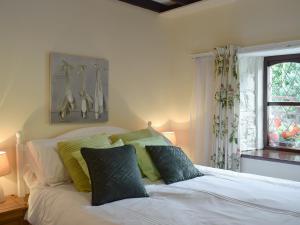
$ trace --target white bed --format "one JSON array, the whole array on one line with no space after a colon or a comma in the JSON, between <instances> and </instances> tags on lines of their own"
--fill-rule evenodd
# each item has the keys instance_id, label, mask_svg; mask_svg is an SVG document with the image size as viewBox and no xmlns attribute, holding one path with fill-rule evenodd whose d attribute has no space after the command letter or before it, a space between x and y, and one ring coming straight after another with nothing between
<instances>
[{"instance_id":1,"label":"white bed","mask_svg":"<svg viewBox=\"0 0 300 225\"><path fill-rule=\"evenodd\" d=\"M27 215L29 222L33 225L129 225L225 225L300 225L300 183L296 182L227 171L200 166L196 166L205 176L182 182L166 185L160 182L147 184L146 188L150 196L149 198L139 198L122 200L100 206L91 206L91 194L76 191L72 184L68 183L52 187L39 185L32 185L30 190L29 207ZM19 138L18 145L19 163L25 164L22 160L25 148L21 138ZM72 137L79 136L83 130L69 133L59 137ZM23 193L23 181L19 179L19 193ZM22 168L18 166L19 178L21 177ZM86 135L92 132L85 132Z\"/></svg>"},{"instance_id":2,"label":"white bed","mask_svg":"<svg viewBox=\"0 0 300 225\"><path fill-rule=\"evenodd\" d=\"M147 185L146 188L151 197L147 198L127 199L99 206L90 206L91 193L80 193L75 190L72 184L62 185L55 187L35 187L31 192L29 203L28 220L35 225L81 225L85 224L92 225L159 225L227 225L239 225L300 225L300 183L245 174L241 174L200 166L196 166L206 175L191 180L168 185L160 183Z\"/></svg>"}]
</instances>

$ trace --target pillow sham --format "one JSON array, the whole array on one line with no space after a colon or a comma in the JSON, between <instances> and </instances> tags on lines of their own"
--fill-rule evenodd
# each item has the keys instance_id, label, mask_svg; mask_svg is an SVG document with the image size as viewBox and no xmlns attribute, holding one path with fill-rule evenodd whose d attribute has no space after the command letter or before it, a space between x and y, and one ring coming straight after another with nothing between
<instances>
[{"instance_id":1,"label":"pillow sham","mask_svg":"<svg viewBox=\"0 0 300 225\"><path fill-rule=\"evenodd\" d=\"M75 151L77 152L73 152L72 155L77 161L79 164L81 168L85 174L89 179L90 181L90 178L88 168L84 159L82 156L81 152L79 151ZM122 146L124 145L123 141L121 139L115 142L115 143L108 146L103 146L103 148L110 148Z\"/></svg>"},{"instance_id":2,"label":"pillow sham","mask_svg":"<svg viewBox=\"0 0 300 225\"><path fill-rule=\"evenodd\" d=\"M131 141L139 139L144 138L155 136L157 136L151 130L147 128L148 129L143 129L135 131L119 134L114 134L110 136L110 138L112 142L113 143L120 139L124 141L125 143Z\"/></svg>"},{"instance_id":3,"label":"pillow sham","mask_svg":"<svg viewBox=\"0 0 300 225\"><path fill-rule=\"evenodd\" d=\"M74 183L76 189L81 192L90 192L91 188L88 177L84 173L76 159L72 155L73 152L79 152L81 148L85 147L94 148L104 148L110 146L110 142L108 134L99 134L93 136L80 139L61 142L58 143L58 151L68 172L69 172L70 176Z\"/></svg>"},{"instance_id":4,"label":"pillow sham","mask_svg":"<svg viewBox=\"0 0 300 225\"><path fill-rule=\"evenodd\" d=\"M124 145L124 146L107 149L98 149L100 150L86 148L82 148L81 151L82 155L86 162L88 167L92 186L92 200L91 204L94 206L102 205L111 202L128 198L132 198L149 197L146 191L138 168L134 147L130 145Z\"/></svg>"},{"instance_id":5,"label":"pillow sham","mask_svg":"<svg viewBox=\"0 0 300 225\"><path fill-rule=\"evenodd\" d=\"M70 175L65 167L63 162L58 152L57 143L64 141L78 139L95 135L101 133L95 128L86 132L73 134L70 136L65 136L54 138L33 140L26 143L27 150L25 152L28 163L30 167L35 174L38 180L41 185L56 186L71 181ZM112 130L108 130L109 134L111 135Z\"/></svg>"},{"instance_id":6,"label":"pillow sham","mask_svg":"<svg viewBox=\"0 0 300 225\"><path fill-rule=\"evenodd\" d=\"M193 165L193 164L183 151L179 147L173 146L146 146L146 149L154 163L160 173L162 178L166 184L169 184L190 179L204 175Z\"/></svg>"},{"instance_id":7,"label":"pillow sham","mask_svg":"<svg viewBox=\"0 0 300 225\"><path fill-rule=\"evenodd\" d=\"M63 183L71 181L70 177L63 164L57 151L57 145L58 139L41 139L39 140L34 140L27 143L27 147L28 149L26 157L28 158L31 168L34 172L37 177L38 181L43 185L55 186Z\"/></svg>"},{"instance_id":8,"label":"pillow sham","mask_svg":"<svg viewBox=\"0 0 300 225\"><path fill-rule=\"evenodd\" d=\"M146 176L148 179L152 181L152 182L160 179L160 174L156 167L153 163L149 155L146 150L145 146L148 145L169 145L169 144L163 137L159 136L153 136L155 137L150 137L132 141L128 142L126 142L126 144L130 144L134 146L136 150L136 153L139 167L140 167L142 174Z\"/></svg>"}]
</instances>

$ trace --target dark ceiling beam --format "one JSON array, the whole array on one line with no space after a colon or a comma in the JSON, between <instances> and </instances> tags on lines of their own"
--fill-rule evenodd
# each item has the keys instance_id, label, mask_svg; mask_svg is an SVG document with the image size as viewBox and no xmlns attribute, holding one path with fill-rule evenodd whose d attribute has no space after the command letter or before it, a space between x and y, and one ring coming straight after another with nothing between
<instances>
[{"instance_id":1,"label":"dark ceiling beam","mask_svg":"<svg viewBox=\"0 0 300 225\"><path fill-rule=\"evenodd\" d=\"M172 0L172 2L182 5L185 5L197 2L200 0Z\"/></svg>"},{"instance_id":2,"label":"dark ceiling beam","mask_svg":"<svg viewBox=\"0 0 300 225\"><path fill-rule=\"evenodd\" d=\"M175 4L168 5L162 4L158 2L156 2L152 0L118 0L124 2L137 6L150 10L160 13L163 12L183 6L193 3L198 2L203 0L170 0Z\"/></svg>"},{"instance_id":3,"label":"dark ceiling beam","mask_svg":"<svg viewBox=\"0 0 300 225\"><path fill-rule=\"evenodd\" d=\"M137 6L151 10L157 12L163 12L168 10L169 8L169 7L163 4L161 4L157 2L150 0L119 0L123 2L124 2Z\"/></svg>"}]
</instances>

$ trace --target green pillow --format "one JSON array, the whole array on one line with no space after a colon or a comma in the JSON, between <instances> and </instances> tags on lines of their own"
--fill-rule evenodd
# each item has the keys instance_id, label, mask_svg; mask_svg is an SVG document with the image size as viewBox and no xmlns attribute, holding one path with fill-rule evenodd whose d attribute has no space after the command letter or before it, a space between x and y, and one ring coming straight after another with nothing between
<instances>
[{"instance_id":1,"label":"green pillow","mask_svg":"<svg viewBox=\"0 0 300 225\"><path fill-rule=\"evenodd\" d=\"M133 145L135 147L138 161L138 164L143 174L152 181L155 181L160 179L160 174L155 166L152 161L149 154L148 153L145 148L145 146L156 146L161 145L166 146L170 145L163 137L159 136L153 136L155 137L142 138L142 139L126 142L124 143Z\"/></svg>"},{"instance_id":2,"label":"green pillow","mask_svg":"<svg viewBox=\"0 0 300 225\"><path fill-rule=\"evenodd\" d=\"M113 143L122 138L123 142L127 142L143 138L151 137L156 136L158 135L154 133L154 132L149 129L141 129L143 130L139 130L126 133L118 134L111 135L110 138L112 142Z\"/></svg>"},{"instance_id":3,"label":"green pillow","mask_svg":"<svg viewBox=\"0 0 300 225\"><path fill-rule=\"evenodd\" d=\"M77 161L72 155L73 152L80 152L81 148L85 147L90 148L101 148L105 147L110 146L110 142L108 134L99 134L89 137L80 139L61 142L58 143L58 151L70 176L72 179L77 190L83 192L87 192L91 191L91 186L88 178L83 171Z\"/></svg>"},{"instance_id":4,"label":"green pillow","mask_svg":"<svg viewBox=\"0 0 300 225\"><path fill-rule=\"evenodd\" d=\"M75 151L77 152L73 152L72 155L77 161L81 167L86 176L89 178L89 182L90 180L90 178L88 168L86 163L80 151ZM123 141L120 138L119 140L115 142L115 143L108 146L104 146L101 148L108 148L119 147L124 145Z\"/></svg>"}]
</instances>

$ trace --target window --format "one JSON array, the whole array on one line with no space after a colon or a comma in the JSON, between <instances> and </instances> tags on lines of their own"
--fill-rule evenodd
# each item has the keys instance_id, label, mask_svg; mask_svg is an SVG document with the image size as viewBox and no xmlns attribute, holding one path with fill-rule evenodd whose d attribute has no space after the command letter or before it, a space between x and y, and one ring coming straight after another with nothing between
<instances>
[{"instance_id":1,"label":"window","mask_svg":"<svg viewBox=\"0 0 300 225\"><path fill-rule=\"evenodd\" d=\"M300 151L300 54L290 55L266 57L264 59L264 144L266 149L273 149L291 151Z\"/></svg>"}]
</instances>

